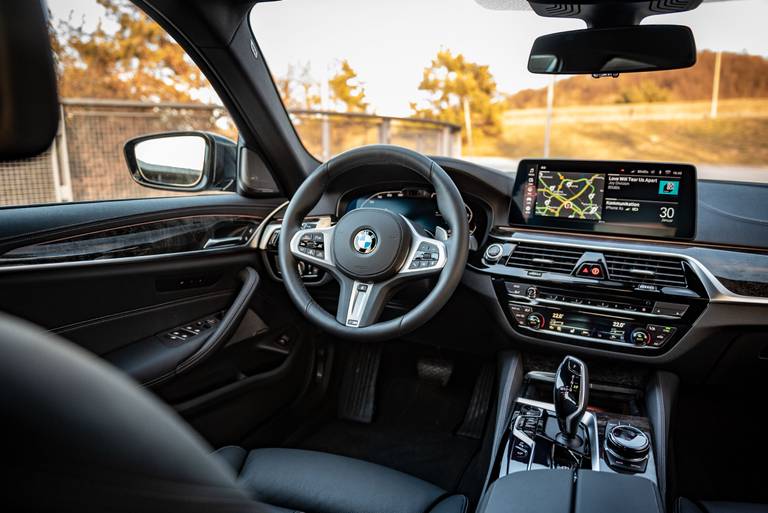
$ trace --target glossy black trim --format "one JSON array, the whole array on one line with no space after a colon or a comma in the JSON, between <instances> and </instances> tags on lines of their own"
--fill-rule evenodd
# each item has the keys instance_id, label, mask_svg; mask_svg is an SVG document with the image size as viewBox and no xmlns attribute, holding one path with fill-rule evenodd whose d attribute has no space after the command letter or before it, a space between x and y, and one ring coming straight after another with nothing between
<instances>
[{"instance_id":1,"label":"glossy black trim","mask_svg":"<svg viewBox=\"0 0 768 513\"><path fill-rule=\"evenodd\" d=\"M261 218L257 217L217 215L179 217L128 225L17 247L0 255L0 267L23 266L72 262L83 262L169 255L213 250L225 247L233 248L247 245L257 228Z\"/></svg>"}]
</instances>

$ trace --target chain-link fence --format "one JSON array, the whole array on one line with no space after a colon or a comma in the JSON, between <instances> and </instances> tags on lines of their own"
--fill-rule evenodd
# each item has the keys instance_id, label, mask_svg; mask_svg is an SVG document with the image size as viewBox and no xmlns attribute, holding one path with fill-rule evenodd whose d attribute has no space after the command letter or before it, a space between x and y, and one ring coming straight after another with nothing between
<instances>
[{"instance_id":1,"label":"chain-link fence","mask_svg":"<svg viewBox=\"0 0 768 513\"><path fill-rule=\"evenodd\" d=\"M103 200L167 196L175 193L146 188L138 185L130 178L123 155L123 145L128 139L149 133L179 130L203 130L217 132L232 138L238 137L234 128L223 107L195 104L152 104L125 101L71 100L62 101L59 132L51 148L43 154L31 159L0 164L0 206L24 205L59 202Z\"/></svg>"},{"instance_id":2,"label":"chain-link fence","mask_svg":"<svg viewBox=\"0 0 768 513\"><path fill-rule=\"evenodd\" d=\"M211 130L236 140L236 130L223 107L199 104L150 103L85 99L67 99L62 102L59 132L53 145L46 153L32 159L0 164L0 206L25 205L60 202L104 200L167 196L175 193L142 187L131 180L123 155L123 145L130 138L151 133L184 130ZM324 113L298 111L291 113L304 142L313 154L324 159L350 148L364 144L387 143L403 145L428 154L459 155L461 150L460 127L437 122L352 114Z\"/></svg>"},{"instance_id":3,"label":"chain-link fence","mask_svg":"<svg viewBox=\"0 0 768 513\"><path fill-rule=\"evenodd\" d=\"M461 127L448 123L429 120L380 116L358 113L344 113L304 110L292 110L290 114L295 127L302 141L309 152L321 160L325 160L346 150L366 144L394 144L410 148L429 155L461 156Z\"/></svg>"}]
</instances>

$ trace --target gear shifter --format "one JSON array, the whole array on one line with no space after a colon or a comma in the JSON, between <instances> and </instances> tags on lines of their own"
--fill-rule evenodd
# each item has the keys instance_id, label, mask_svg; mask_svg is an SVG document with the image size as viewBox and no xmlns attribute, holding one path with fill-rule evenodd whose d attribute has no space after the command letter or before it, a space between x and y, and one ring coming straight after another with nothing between
<instances>
[{"instance_id":1,"label":"gear shifter","mask_svg":"<svg viewBox=\"0 0 768 513\"><path fill-rule=\"evenodd\" d=\"M587 406L589 393L588 367L580 360L571 356L567 356L558 368L555 376L554 393L554 406L558 424L562 435L566 442L578 445L578 427Z\"/></svg>"}]
</instances>

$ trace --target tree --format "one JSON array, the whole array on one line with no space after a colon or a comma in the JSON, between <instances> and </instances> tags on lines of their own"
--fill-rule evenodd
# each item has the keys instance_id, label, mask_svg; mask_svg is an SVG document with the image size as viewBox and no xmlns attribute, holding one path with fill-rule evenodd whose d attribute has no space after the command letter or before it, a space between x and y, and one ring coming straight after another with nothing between
<instances>
[{"instance_id":1,"label":"tree","mask_svg":"<svg viewBox=\"0 0 768 513\"><path fill-rule=\"evenodd\" d=\"M340 68L336 73L329 81L329 86L331 97L335 102L340 103L342 108L347 112L367 112L369 105L365 100L365 92L363 84L359 80L357 74L346 59L340 62Z\"/></svg>"},{"instance_id":2,"label":"tree","mask_svg":"<svg viewBox=\"0 0 768 513\"><path fill-rule=\"evenodd\" d=\"M60 94L64 97L81 97L111 99L126 99L146 101L171 101L188 102L199 98L202 91L207 90L211 94L209 84L199 69L178 44L157 24L127 0L95 0L103 7L105 14L93 32L85 31L83 22L77 24L72 21L72 16L53 27L52 41L58 69ZM115 29L106 30L104 25L113 25Z\"/></svg>"},{"instance_id":3,"label":"tree","mask_svg":"<svg viewBox=\"0 0 768 513\"><path fill-rule=\"evenodd\" d=\"M453 54L450 50L444 49L438 52L436 57L424 71L419 90L429 93L429 97L422 104L412 103L411 107L415 117L444 121L464 125L465 105L469 108L473 128L491 136L500 134L503 104L497 90L497 86L489 67L469 61L461 54Z\"/></svg>"},{"instance_id":4,"label":"tree","mask_svg":"<svg viewBox=\"0 0 768 513\"><path fill-rule=\"evenodd\" d=\"M669 100L669 90L660 85L655 82L648 80L644 80L627 88L620 91L617 103L637 103L664 102Z\"/></svg>"},{"instance_id":5,"label":"tree","mask_svg":"<svg viewBox=\"0 0 768 513\"><path fill-rule=\"evenodd\" d=\"M309 62L297 65L289 64L285 75L275 78L275 82L282 100L288 109L299 110L312 110L319 109L321 104L320 87L320 83L312 77L311 66Z\"/></svg>"}]
</instances>

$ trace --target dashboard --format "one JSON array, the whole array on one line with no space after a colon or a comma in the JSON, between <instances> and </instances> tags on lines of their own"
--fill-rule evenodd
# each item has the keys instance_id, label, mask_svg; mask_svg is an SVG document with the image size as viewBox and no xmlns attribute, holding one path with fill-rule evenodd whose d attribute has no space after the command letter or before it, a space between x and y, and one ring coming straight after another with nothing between
<instances>
[{"instance_id":1,"label":"dashboard","mask_svg":"<svg viewBox=\"0 0 768 513\"><path fill-rule=\"evenodd\" d=\"M694 165L666 163L529 159L520 161L516 172L507 173L467 161L439 157L433 159L447 171L461 191L473 235L464 280L465 290L485 302L457 299L455 309L446 308L446 317L431 324L440 342L502 331L508 343L636 361L668 363L690 353L702 357L699 351L712 337L730 340L746 326L768 326L768 187L758 184L701 180ZM409 170L369 166L334 180L311 214L316 222L329 223L358 208L383 208L410 218L431 235L446 227L437 209L434 191ZM751 365L768 355L763 343L744 339L735 358L751 359ZM264 250L275 252L275 224L269 241L261 243ZM308 281L324 285L327 281L310 274ZM457 317L475 321L456 324ZM409 307L405 300L399 310Z\"/></svg>"}]
</instances>

